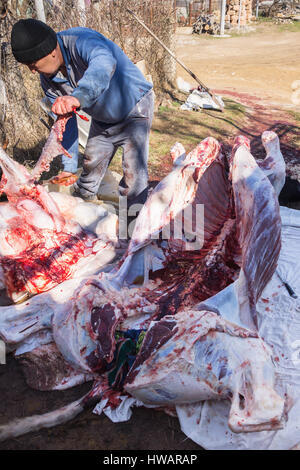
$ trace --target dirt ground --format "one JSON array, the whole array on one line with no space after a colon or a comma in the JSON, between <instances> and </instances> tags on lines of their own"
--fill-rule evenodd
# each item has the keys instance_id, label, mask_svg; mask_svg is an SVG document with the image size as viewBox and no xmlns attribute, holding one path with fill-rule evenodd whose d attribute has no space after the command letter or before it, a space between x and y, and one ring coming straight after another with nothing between
<instances>
[{"instance_id":1,"label":"dirt ground","mask_svg":"<svg viewBox=\"0 0 300 470\"><path fill-rule=\"evenodd\" d=\"M300 39L300 22L296 22L292 25L282 26L264 22L251 25L251 32L230 37L218 38L207 35L192 34L192 28L186 27L177 29L176 52L179 59L207 86L217 94L234 100L246 106L246 119L240 123L232 121L232 136L224 137L221 141L231 145L235 134L243 134L250 138L251 144L251 151L256 158L264 158L265 154L261 144L261 133L266 130L274 130L280 138L281 148L287 167L287 175L300 181L300 50L298 46ZM191 76L177 64L177 77L181 77L193 87L198 86ZM226 120L226 113L215 114L216 128L218 121Z\"/></svg>"},{"instance_id":2,"label":"dirt ground","mask_svg":"<svg viewBox=\"0 0 300 470\"><path fill-rule=\"evenodd\" d=\"M299 123L286 111L291 110L297 111L297 106L291 100L291 83L295 80L300 80L300 52L299 48L300 32L280 32L267 24L263 33L260 26L256 32L243 36L219 39L202 37L190 34L191 28L180 28L177 34L177 54L205 84L222 95L231 97L247 106L246 120L241 128L232 122L232 134L243 133L249 136L254 143L254 152L261 132L266 129L273 129L279 133L283 147L284 156L289 161L291 173L293 166L299 168L300 157L299 150L295 143L299 141ZM123 423L113 423L106 417L93 415L91 410L86 410L70 423L9 440L0 444L1 450L42 449L153 450L201 450L197 444L190 440L181 432L178 420L163 413L147 409L139 408L134 410L130 421ZM64 405L82 396L89 388L91 384L85 384L63 392L40 392L29 389L15 360L10 356L6 365L0 365L0 424L6 423L14 418L43 413ZM195 81L178 66L178 75L195 86ZM215 113L215 122L228 119L225 114ZM258 149L256 156L260 157Z\"/></svg>"},{"instance_id":3,"label":"dirt ground","mask_svg":"<svg viewBox=\"0 0 300 470\"><path fill-rule=\"evenodd\" d=\"M296 105L292 101L292 83L296 80L300 80L300 49L298 45L300 41L300 26L297 31L282 30L279 26L265 23L254 26L255 30L247 34L225 38L217 38L195 34L191 34L192 28L177 28L176 53L186 66L192 70L205 85L215 91L225 90L253 95L263 100L270 105L279 105L288 109L299 109L300 102ZM192 77L178 65L176 74L195 86Z\"/></svg>"},{"instance_id":4,"label":"dirt ground","mask_svg":"<svg viewBox=\"0 0 300 470\"><path fill-rule=\"evenodd\" d=\"M86 410L69 423L52 428L39 431L22 436L0 443L0 450L61 450L65 449L76 450L170 450L200 450L199 446L188 438L181 432L178 419L161 412L143 408L134 408L132 417L128 422L120 423L113 423L104 415L100 416L93 414L91 410ZM22 372L14 359L10 355L6 365L0 365L0 425L8 422L14 418L44 413L54 410L76 400L88 392L93 384L89 383L64 391L41 392L30 389L25 383Z\"/></svg>"}]
</instances>

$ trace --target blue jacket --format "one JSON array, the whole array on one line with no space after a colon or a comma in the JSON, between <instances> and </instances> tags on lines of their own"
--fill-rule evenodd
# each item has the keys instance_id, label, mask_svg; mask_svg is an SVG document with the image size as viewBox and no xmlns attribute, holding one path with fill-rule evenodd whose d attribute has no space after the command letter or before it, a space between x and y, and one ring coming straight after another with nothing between
<instances>
[{"instance_id":1,"label":"blue jacket","mask_svg":"<svg viewBox=\"0 0 300 470\"><path fill-rule=\"evenodd\" d=\"M148 82L140 71L117 45L99 33L88 28L76 27L57 33L58 40L67 70L68 78L63 77L60 73L50 78L40 74L41 85L45 94L53 103L58 96L71 95L78 99L82 109L88 113L92 118L102 123L106 127L123 121L140 99L152 88L152 84ZM63 141L63 145L74 158L71 160L63 156L64 170L75 172L77 168L78 150L78 133L75 114L68 122Z\"/></svg>"},{"instance_id":2,"label":"blue jacket","mask_svg":"<svg viewBox=\"0 0 300 470\"><path fill-rule=\"evenodd\" d=\"M97 121L114 124L122 121L130 112L141 98L152 88L152 84L146 81L142 73L116 44L97 32L87 28L78 27L57 33L58 41L61 48L67 71L68 79L55 77L49 78L41 74L41 85L46 95L52 102L60 95L71 94L79 100L82 109Z\"/></svg>"}]
</instances>

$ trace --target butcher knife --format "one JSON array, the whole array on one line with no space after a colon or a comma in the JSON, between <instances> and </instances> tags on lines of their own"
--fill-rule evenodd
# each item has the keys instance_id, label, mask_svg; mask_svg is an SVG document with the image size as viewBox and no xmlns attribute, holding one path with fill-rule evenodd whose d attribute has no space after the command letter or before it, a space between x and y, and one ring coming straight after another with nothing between
<instances>
[{"instance_id":1,"label":"butcher knife","mask_svg":"<svg viewBox=\"0 0 300 470\"><path fill-rule=\"evenodd\" d=\"M280 280L283 284L287 290L289 294L292 298L297 299L298 297L295 292L292 288L288 283L284 281L278 272L278 270L276 270L276 273Z\"/></svg>"}]
</instances>

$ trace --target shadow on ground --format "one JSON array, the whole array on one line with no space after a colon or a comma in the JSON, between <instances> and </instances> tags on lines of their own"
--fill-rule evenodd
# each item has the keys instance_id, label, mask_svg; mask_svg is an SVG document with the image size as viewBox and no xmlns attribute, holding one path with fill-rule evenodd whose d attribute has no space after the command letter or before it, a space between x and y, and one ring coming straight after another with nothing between
<instances>
[{"instance_id":1,"label":"shadow on ground","mask_svg":"<svg viewBox=\"0 0 300 470\"><path fill-rule=\"evenodd\" d=\"M113 423L104 415L100 416L93 414L91 410L85 410L76 418L70 422L50 429L45 429L9 440L0 443L0 450L51 450L55 449L60 450L66 449L97 450L189 450L197 451L202 450L198 445L189 439L181 432L178 419L167 415L163 412L144 408L134 408L132 416L128 422L120 423ZM40 392L30 389L26 384L21 369L15 359L10 354L6 365L0 365L0 424L7 423L17 417L23 417L48 412L72 402L84 395L92 387L90 382L65 391Z\"/></svg>"}]
</instances>

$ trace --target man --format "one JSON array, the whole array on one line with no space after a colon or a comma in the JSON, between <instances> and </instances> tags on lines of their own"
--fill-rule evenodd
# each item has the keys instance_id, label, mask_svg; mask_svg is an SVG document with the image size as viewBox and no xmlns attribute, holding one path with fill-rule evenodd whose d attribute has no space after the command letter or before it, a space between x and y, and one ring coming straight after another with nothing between
<instances>
[{"instance_id":1,"label":"man","mask_svg":"<svg viewBox=\"0 0 300 470\"><path fill-rule=\"evenodd\" d=\"M52 104L52 112L58 115L70 113L76 108L81 108L91 116L91 126L84 156L82 173L78 181L74 183L74 195L89 201L96 200L99 187L106 170L118 147L123 147L123 177L119 185L120 196L126 196L128 205L135 203L144 203L147 197L148 177L147 165L150 129L153 115L154 95L151 84L146 80L140 71L117 45L99 33L91 29L78 27L56 33L47 24L34 19L19 20L13 27L11 37L12 51L16 60L28 66L31 71L40 73L41 86ZM64 172L63 176L73 176L77 169L78 149L78 133L75 113L67 123L63 145L72 156L71 160L63 156Z\"/></svg>"}]
</instances>

